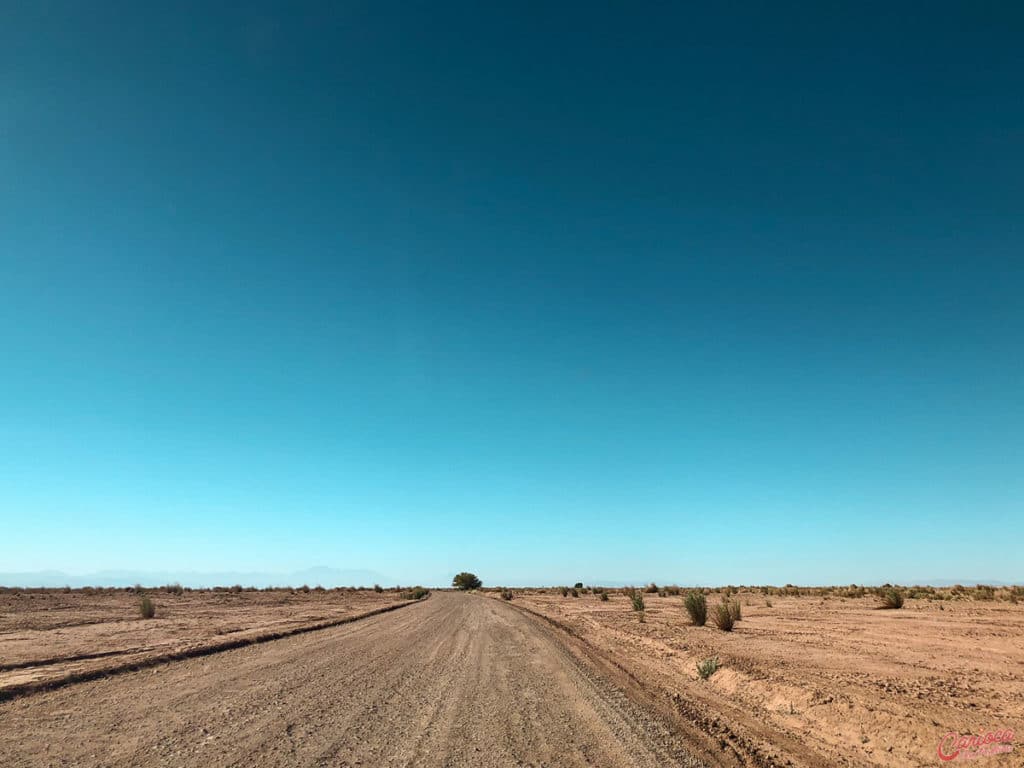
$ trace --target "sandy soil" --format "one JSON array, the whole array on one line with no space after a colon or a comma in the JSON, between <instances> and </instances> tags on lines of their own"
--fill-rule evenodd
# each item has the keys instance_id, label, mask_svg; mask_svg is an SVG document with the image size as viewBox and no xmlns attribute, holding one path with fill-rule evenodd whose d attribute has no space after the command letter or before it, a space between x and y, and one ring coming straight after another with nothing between
<instances>
[{"instance_id":1,"label":"sandy soil","mask_svg":"<svg viewBox=\"0 0 1024 768\"><path fill-rule=\"evenodd\" d=\"M145 621L139 615L140 596L123 590L83 591L25 590L0 593L0 699L28 689L147 663L174 655L185 655L349 618L406 601L396 592L352 591L253 591L233 592L193 591L178 595L159 590L147 592L156 605L156 617Z\"/></svg>"},{"instance_id":2,"label":"sandy soil","mask_svg":"<svg viewBox=\"0 0 1024 768\"><path fill-rule=\"evenodd\" d=\"M571 650L576 641L537 617L479 595L437 593L423 601L350 624L19 697L0 704L0 766L395 766L661 766L706 764L690 757L684 737L638 705Z\"/></svg>"},{"instance_id":3,"label":"sandy soil","mask_svg":"<svg viewBox=\"0 0 1024 768\"><path fill-rule=\"evenodd\" d=\"M607 603L588 593L576 598L516 591L512 605L548 617L637 681L656 700L669 701L684 728L716 736L724 752L749 765L932 766L945 763L937 758L938 741L948 732L976 733L1008 728L1024 733L1024 605L997 602L908 600L903 610L877 610L874 598L771 597L772 608L758 593L741 593L743 618L732 633L690 625L680 597L646 595L645 621L641 624L626 595L613 594ZM1014 753L982 757L973 763L1000 767L1024 765L1024 749L1018 737ZM698 679L696 661L718 656L722 668L707 681ZM721 599L714 595L708 597L709 608Z\"/></svg>"}]
</instances>

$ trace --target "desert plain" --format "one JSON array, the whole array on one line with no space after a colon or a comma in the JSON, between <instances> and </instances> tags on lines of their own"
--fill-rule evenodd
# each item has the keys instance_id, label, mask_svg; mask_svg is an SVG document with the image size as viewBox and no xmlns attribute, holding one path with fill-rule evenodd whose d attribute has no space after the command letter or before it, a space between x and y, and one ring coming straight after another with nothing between
<instances>
[{"instance_id":1,"label":"desert plain","mask_svg":"<svg viewBox=\"0 0 1024 768\"><path fill-rule=\"evenodd\" d=\"M710 610L724 600L739 605L742 616L728 633L713 624L693 626L682 602L687 590L641 590L643 610L621 589L536 589L487 590L464 593L439 590L415 600L409 590L235 590L3 590L0 594L0 765L7 766L715 766L943 766L955 747L948 734L1002 733L1005 749L970 761L999 768L1024 764L1024 751L1015 739L1024 722L1024 607L1013 590L910 590L902 608L882 611L875 593L842 589L703 589ZM140 616L140 600L148 595L156 609L152 619ZM713 658L718 669L703 679L696 667Z\"/></svg>"}]
</instances>

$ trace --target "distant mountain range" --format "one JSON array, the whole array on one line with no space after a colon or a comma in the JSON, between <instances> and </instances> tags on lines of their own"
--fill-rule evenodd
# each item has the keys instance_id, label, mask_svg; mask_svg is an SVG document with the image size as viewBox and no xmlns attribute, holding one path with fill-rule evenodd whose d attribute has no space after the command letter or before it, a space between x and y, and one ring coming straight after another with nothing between
<instances>
[{"instance_id":1,"label":"distant mountain range","mask_svg":"<svg viewBox=\"0 0 1024 768\"><path fill-rule=\"evenodd\" d=\"M343 586L371 586L375 584L392 587L395 582L386 575L372 570L358 569L339 569L320 566L287 573L255 572L201 572L108 570L82 574L70 574L56 570L16 573L0 573L0 585L23 587L69 587L103 586L121 587L134 585L153 586L178 583L186 587L198 588L235 585L260 587L318 585L327 588Z\"/></svg>"}]
</instances>

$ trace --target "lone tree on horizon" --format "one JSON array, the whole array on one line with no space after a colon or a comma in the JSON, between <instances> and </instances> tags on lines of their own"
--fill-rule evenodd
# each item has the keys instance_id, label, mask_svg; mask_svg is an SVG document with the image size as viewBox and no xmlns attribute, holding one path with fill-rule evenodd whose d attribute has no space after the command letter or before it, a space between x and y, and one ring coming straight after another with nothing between
<instances>
[{"instance_id":1,"label":"lone tree on horizon","mask_svg":"<svg viewBox=\"0 0 1024 768\"><path fill-rule=\"evenodd\" d=\"M452 581L452 587L463 590L477 589L482 586L482 582L475 574L468 572L461 572L454 577Z\"/></svg>"}]
</instances>

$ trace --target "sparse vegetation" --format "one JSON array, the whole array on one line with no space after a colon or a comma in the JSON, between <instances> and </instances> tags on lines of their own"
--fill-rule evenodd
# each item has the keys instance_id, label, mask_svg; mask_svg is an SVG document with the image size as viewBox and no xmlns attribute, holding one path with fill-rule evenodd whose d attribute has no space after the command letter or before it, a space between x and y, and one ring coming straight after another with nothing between
<instances>
[{"instance_id":1,"label":"sparse vegetation","mask_svg":"<svg viewBox=\"0 0 1024 768\"><path fill-rule=\"evenodd\" d=\"M695 591L691 591L686 597L684 601L685 608L690 618L691 622L694 626L705 626L707 619L707 605L705 595L701 592Z\"/></svg>"},{"instance_id":2,"label":"sparse vegetation","mask_svg":"<svg viewBox=\"0 0 1024 768\"><path fill-rule=\"evenodd\" d=\"M644 591L649 594L655 594L660 591L658 586L654 582L650 582L647 586Z\"/></svg>"},{"instance_id":3,"label":"sparse vegetation","mask_svg":"<svg viewBox=\"0 0 1024 768\"><path fill-rule=\"evenodd\" d=\"M579 593L578 589L574 587L570 591L570 593L573 598L577 598L579 597Z\"/></svg>"},{"instance_id":4,"label":"sparse vegetation","mask_svg":"<svg viewBox=\"0 0 1024 768\"><path fill-rule=\"evenodd\" d=\"M735 621L733 612L728 602L722 602L716 606L713 615L713 619L716 626L721 630L725 632L730 632L733 630Z\"/></svg>"},{"instance_id":5,"label":"sparse vegetation","mask_svg":"<svg viewBox=\"0 0 1024 768\"><path fill-rule=\"evenodd\" d=\"M645 609L645 602L642 593L638 592L634 592L631 597L631 604L634 611L642 613Z\"/></svg>"},{"instance_id":6,"label":"sparse vegetation","mask_svg":"<svg viewBox=\"0 0 1024 768\"><path fill-rule=\"evenodd\" d=\"M559 588L560 593L563 598L568 596L569 592L569 588L564 586Z\"/></svg>"},{"instance_id":7,"label":"sparse vegetation","mask_svg":"<svg viewBox=\"0 0 1024 768\"><path fill-rule=\"evenodd\" d=\"M706 680L719 670L719 661L718 657L713 657L704 660L696 664L697 671L701 680Z\"/></svg>"},{"instance_id":8,"label":"sparse vegetation","mask_svg":"<svg viewBox=\"0 0 1024 768\"><path fill-rule=\"evenodd\" d=\"M422 600L430 594L430 590L420 586L416 586L402 594L403 599L410 600Z\"/></svg>"},{"instance_id":9,"label":"sparse vegetation","mask_svg":"<svg viewBox=\"0 0 1024 768\"><path fill-rule=\"evenodd\" d=\"M482 587L482 582L475 574L468 572L461 572L453 578L452 585L455 588L461 590L474 590Z\"/></svg>"},{"instance_id":10,"label":"sparse vegetation","mask_svg":"<svg viewBox=\"0 0 1024 768\"><path fill-rule=\"evenodd\" d=\"M374 593L382 593L384 590L380 584L374 584L373 589Z\"/></svg>"},{"instance_id":11,"label":"sparse vegetation","mask_svg":"<svg viewBox=\"0 0 1024 768\"><path fill-rule=\"evenodd\" d=\"M511 601L514 597L511 589L502 589L500 594L502 599L507 601Z\"/></svg>"},{"instance_id":12,"label":"sparse vegetation","mask_svg":"<svg viewBox=\"0 0 1024 768\"><path fill-rule=\"evenodd\" d=\"M607 592L602 590L603 591L598 592L598 599L601 601L607 601L609 600L609 596Z\"/></svg>"},{"instance_id":13,"label":"sparse vegetation","mask_svg":"<svg viewBox=\"0 0 1024 768\"><path fill-rule=\"evenodd\" d=\"M151 619L155 617L156 609L155 604L149 596L145 596L140 600L139 609L141 618L146 619Z\"/></svg>"},{"instance_id":14,"label":"sparse vegetation","mask_svg":"<svg viewBox=\"0 0 1024 768\"><path fill-rule=\"evenodd\" d=\"M881 607L884 609L899 609L903 607L904 603L904 598L902 593L898 589L890 588L884 591L881 595L882 602Z\"/></svg>"},{"instance_id":15,"label":"sparse vegetation","mask_svg":"<svg viewBox=\"0 0 1024 768\"><path fill-rule=\"evenodd\" d=\"M737 599L728 603L730 612L735 623L742 619L742 613L740 601Z\"/></svg>"}]
</instances>

